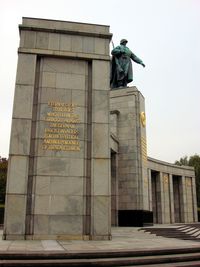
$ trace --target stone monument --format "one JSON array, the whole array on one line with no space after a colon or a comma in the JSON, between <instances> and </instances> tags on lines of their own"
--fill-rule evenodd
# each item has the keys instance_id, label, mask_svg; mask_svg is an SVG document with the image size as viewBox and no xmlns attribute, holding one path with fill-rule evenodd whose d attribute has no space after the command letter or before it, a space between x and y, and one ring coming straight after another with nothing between
<instances>
[{"instance_id":1,"label":"stone monument","mask_svg":"<svg viewBox=\"0 0 200 267\"><path fill-rule=\"evenodd\" d=\"M24 18L20 28L20 41L12 123L6 204L3 239L62 239L105 240L110 239L111 235L110 161L109 128L109 70L110 66L109 43L112 35L109 31L109 26L70 22L29 18Z\"/></svg>"},{"instance_id":2,"label":"stone monument","mask_svg":"<svg viewBox=\"0 0 200 267\"><path fill-rule=\"evenodd\" d=\"M109 44L112 34L108 31L110 26L30 18L24 18L20 27L20 41L11 133L3 239L16 239L62 239L107 240L111 239L111 226L135 226L139 227L156 223L197 222L197 212L194 169L174 165L147 157L145 98L135 86L127 87L128 83L132 81L132 70L131 59L145 67L144 63L126 47L127 39L122 39L120 45L112 50L111 77L109 82L110 65Z\"/></svg>"}]
</instances>

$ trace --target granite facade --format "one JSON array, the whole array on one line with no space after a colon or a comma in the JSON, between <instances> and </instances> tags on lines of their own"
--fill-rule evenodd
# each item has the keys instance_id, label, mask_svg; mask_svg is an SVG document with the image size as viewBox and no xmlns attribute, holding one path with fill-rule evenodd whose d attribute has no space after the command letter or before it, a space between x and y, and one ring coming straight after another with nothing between
<instances>
[{"instance_id":1,"label":"granite facade","mask_svg":"<svg viewBox=\"0 0 200 267\"><path fill-rule=\"evenodd\" d=\"M110 162L109 96L109 43L112 36L109 32L109 26L28 18L24 18L20 28L20 42L13 113L13 118L11 135L7 193L4 229L4 239L110 239L111 235ZM14 203L18 203L15 209Z\"/></svg>"},{"instance_id":2,"label":"granite facade","mask_svg":"<svg viewBox=\"0 0 200 267\"><path fill-rule=\"evenodd\" d=\"M150 158L148 158L148 162L149 174L148 178L151 182L152 192L153 192L152 203L152 207L154 223L186 223L197 222L197 208L195 184L195 175L193 167L179 166L158 160Z\"/></svg>"},{"instance_id":3,"label":"granite facade","mask_svg":"<svg viewBox=\"0 0 200 267\"><path fill-rule=\"evenodd\" d=\"M146 136L144 99L141 93L134 87L112 90L110 94L111 109L110 113L111 141L111 168L112 218L112 224L122 226L141 226L154 223L188 223L197 221L197 209L195 185L195 176L194 169L190 167L178 166L147 157L147 147Z\"/></svg>"}]
</instances>

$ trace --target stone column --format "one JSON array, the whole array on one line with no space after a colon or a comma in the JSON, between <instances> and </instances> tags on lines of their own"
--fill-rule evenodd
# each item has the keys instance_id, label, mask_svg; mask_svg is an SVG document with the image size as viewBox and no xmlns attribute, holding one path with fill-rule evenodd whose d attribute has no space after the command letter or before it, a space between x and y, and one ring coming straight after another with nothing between
<instances>
[{"instance_id":1,"label":"stone column","mask_svg":"<svg viewBox=\"0 0 200 267\"><path fill-rule=\"evenodd\" d=\"M158 188L157 186L158 192L158 197L157 199L159 202L157 206L158 206L158 223L164 223L164 197L163 180L163 173L161 172L159 172L158 177Z\"/></svg>"},{"instance_id":2,"label":"stone column","mask_svg":"<svg viewBox=\"0 0 200 267\"><path fill-rule=\"evenodd\" d=\"M180 187L180 206L181 218L181 222L186 223L188 222L187 213L187 208L186 204L187 206L186 193L186 187L185 176L181 176Z\"/></svg>"},{"instance_id":3,"label":"stone column","mask_svg":"<svg viewBox=\"0 0 200 267\"><path fill-rule=\"evenodd\" d=\"M163 199L164 197L163 202L164 208L163 212L164 216L164 220L163 223L170 223L171 221L171 213L170 196L170 191L169 178L169 174L167 173L163 173Z\"/></svg>"},{"instance_id":4,"label":"stone column","mask_svg":"<svg viewBox=\"0 0 200 267\"><path fill-rule=\"evenodd\" d=\"M172 174L169 174L169 179L170 195L170 203L171 219L171 223L174 223L175 222L174 211L174 198L173 185Z\"/></svg>"},{"instance_id":5,"label":"stone column","mask_svg":"<svg viewBox=\"0 0 200 267\"><path fill-rule=\"evenodd\" d=\"M111 199L110 156L110 144L109 142L110 138L104 138L110 136L109 119L108 109L109 107L108 75L109 71L109 65L107 61L102 61L94 60L93 62L92 71L93 77L92 84L93 92L92 111L93 109L92 118L92 143L91 166L92 167L91 184L91 239L108 239L111 234Z\"/></svg>"},{"instance_id":6,"label":"stone column","mask_svg":"<svg viewBox=\"0 0 200 267\"><path fill-rule=\"evenodd\" d=\"M148 188L149 202L149 210L152 211L152 180L151 173L151 169L148 169Z\"/></svg>"},{"instance_id":7,"label":"stone column","mask_svg":"<svg viewBox=\"0 0 200 267\"><path fill-rule=\"evenodd\" d=\"M6 233L9 234L10 238L23 239L25 234L26 205L27 199L28 174L29 170L29 161L31 140L32 124L32 115L34 96L34 87L36 71L36 55L19 53L17 71L15 91L13 110L10 144L7 185L6 206L4 224L6 228Z\"/></svg>"},{"instance_id":8,"label":"stone column","mask_svg":"<svg viewBox=\"0 0 200 267\"><path fill-rule=\"evenodd\" d=\"M198 222L198 214L196 206L197 208L197 203L196 188L196 184L195 177L190 178L192 179L192 186L191 184L192 188L192 194L193 206L193 210L194 222Z\"/></svg>"}]
</instances>

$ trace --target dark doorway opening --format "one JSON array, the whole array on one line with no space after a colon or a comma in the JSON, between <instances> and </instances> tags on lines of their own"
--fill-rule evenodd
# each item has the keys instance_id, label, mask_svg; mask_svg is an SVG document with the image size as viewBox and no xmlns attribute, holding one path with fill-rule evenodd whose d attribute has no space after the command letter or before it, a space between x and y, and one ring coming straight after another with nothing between
<instances>
[{"instance_id":1,"label":"dark doorway opening","mask_svg":"<svg viewBox=\"0 0 200 267\"><path fill-rule=\"evenodd\" d=\"M181 176L172 175L174 176L172 176L173 182L173 188L174 204L174 215L175 223L180 223L181 221L181 205L180 200L181 202L180 195L180 188L181 180Z\"/></svg>"}]
</instances>

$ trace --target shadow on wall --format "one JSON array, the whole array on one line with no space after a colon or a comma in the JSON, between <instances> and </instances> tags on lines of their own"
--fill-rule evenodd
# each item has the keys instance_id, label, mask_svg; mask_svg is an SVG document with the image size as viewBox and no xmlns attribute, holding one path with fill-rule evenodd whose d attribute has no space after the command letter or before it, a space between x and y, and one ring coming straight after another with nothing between
<instances>
[{"instance_id":1,"label":"shadow on wall","mask_svg":"<svg viewBox=\"0 0 200 267\"><path fill-rule=\"evenodd\" d=\"M198 222L200 222L200 208L198 208Z\"/></svg>"},{"instance_id":2,"label":"shadow on wall","mask_svg":"<svg viewBox=\"0 0 200 267\"><path fill-rule=\"evenodd\" d=\"M0 230L2 228L4 220L4 207L0 207Z\"/></svg>"}]
</instances>

